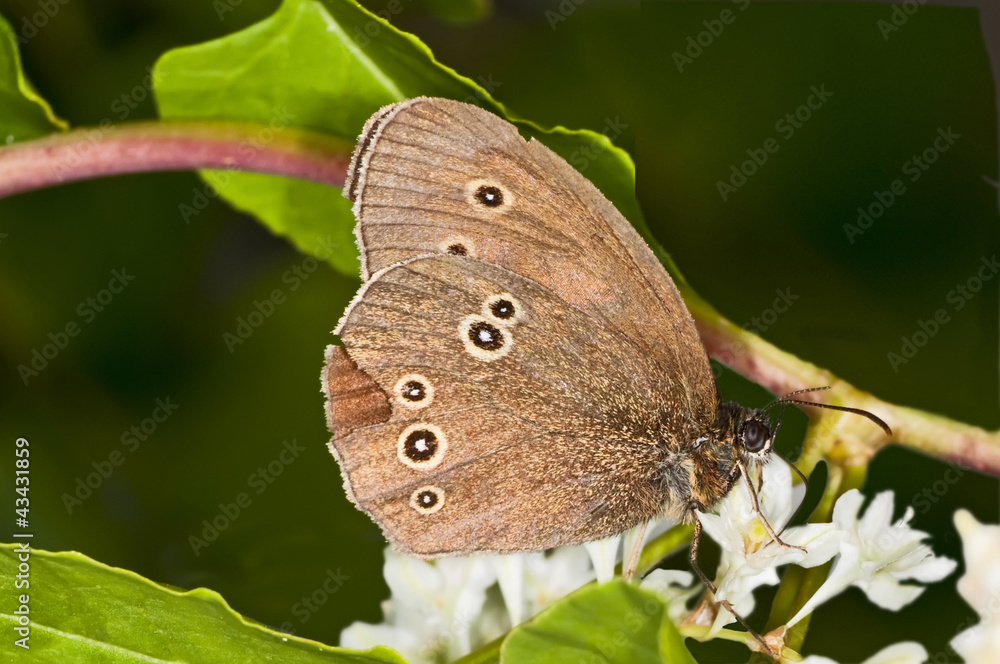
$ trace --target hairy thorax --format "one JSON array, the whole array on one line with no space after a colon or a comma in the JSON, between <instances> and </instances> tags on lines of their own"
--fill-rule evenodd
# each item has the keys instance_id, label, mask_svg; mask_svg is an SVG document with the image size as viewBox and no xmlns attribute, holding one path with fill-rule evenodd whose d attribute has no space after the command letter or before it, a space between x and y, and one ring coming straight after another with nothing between
<instances>
[{"instance_id":1,"label":"hairy thorax","mask_svg":"<svg viewBox=\"0 0 1000 664\"><path fill-rule=\"evenodd\" d=\"M709 510L731 490L739 476L738 456L740 449L736 442L744 423L764 414L733 403L723 403L719 407L715 420L710 426L687 431L683 440L675 440L665 445L664 457L661 466L661 488L664 515L689 522L693 519L693 510ZM757 460L749 457L743 459L744 468L756 468Z\"/></svg>"}]
</instances>

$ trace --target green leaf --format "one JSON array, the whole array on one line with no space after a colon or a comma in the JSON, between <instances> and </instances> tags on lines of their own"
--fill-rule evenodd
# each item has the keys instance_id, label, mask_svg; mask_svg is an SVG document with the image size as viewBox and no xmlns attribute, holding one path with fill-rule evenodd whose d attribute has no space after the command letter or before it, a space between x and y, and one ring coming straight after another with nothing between
<instances>
[{"instance_id":1,"label":"green leaf","mask_svg":"<svg viewBox=\"0 0 1000 664\"><path fill-rule=\"evenodd\" d=\"M661 625L659 639L661 661L670 664L698 664L684 644L684 638L670 619L664 615Z\"/></svg>"},{"instance_id":2,"label":"green leaf","mask_svg":"<svg viewBox=\"0 0 1000 664\"><path fill-rule=\"evenodd\" d=\"M247 29L211 42L168 52L155 64L154 83L159 111L164 118L240 120L268 124L270 128L261 132L259 144L246 147L256 150L287 126L322 131L353 144L367 118L383 105L421 95L446 97L478 104L498 114L510 117L482 86L437 62L425 44L348 0L286 0L274 15ZM339 271L352 275L358 271L353 232L354 221L348 201L336 190L316 184L254 174L207 172L204 177L235 207L256 216L278 235L287 236L301 250L328 260ZM534 135L569 160L587 164L585 172L634 224L642 221L634 196L634 167L628 155L612 145L606 136L591 131L543 130L528 122L519 123L525 134ZM324 238L333 238L333 256L324 252Z\"/></svg>"},{"instance_id":3,"label":"green leaf","mask_svg":"<svg viewBox=\"0 0 1000 664\"><path fill-rule=\"evenodd\" d=\"M682 638L667 616L662 602L658 597L619 579L605 584L588 586L559 602L528 622L514 629L503 644L501 662L528 664L535 662L550 664L604 663L615 664L658 664L662 662L693 664L693 660L683 644Z\"/></svg>"},{"instance_id":4,"label":"green leaf","mask_svg":"<svg viewBox=\"0 0 1000 664\"><path fill-rule=\"evenodd\" d=\"M37 94L23 73L18 48L19 37L8 22L0 15L0 146L47 135L57 130L67 130L68 124L56 116L46 101Z\"/></svg>"},{"instance_id":5,"label":"green leaf","mask_svg":"<svg viewBox=\"0 0 1000 664\"><path fill-rule=\"evenodd\" d=\"M30 635L29 639L31 662L88 662L92 664L131 662L250 662L374 664L379 663L406 664L400 656L385 647L359 652L335 648L279 632L248 620L232 610L216 592L202 588L184 592L158 585L132 572L106 566L76 552L51 552L31 550L27 561L29 587L15 592L29 596ZM14 591L11 587L0 617L7 653L18 647L10 644L16 638L14 628L19 626ZM18 571L20 550L16 544L0 544L0 576L13 581Z\"/></svg>"}]
</instances>

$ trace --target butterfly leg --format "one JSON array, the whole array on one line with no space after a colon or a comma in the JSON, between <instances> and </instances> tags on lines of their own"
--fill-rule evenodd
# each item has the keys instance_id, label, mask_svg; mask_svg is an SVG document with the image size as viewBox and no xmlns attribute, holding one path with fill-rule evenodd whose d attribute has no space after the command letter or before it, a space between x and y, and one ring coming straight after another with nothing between
<instances>
[{"instance_id":1,"label":"butterfly leg","mask_svg":"<svg viewBox=\"0 0 1000 664\"><path fill-rule=\"evenodd\" d=\"M695 510L702 509L700 505L692 504L689 508L694 520L694 531L689 556L689 560L692 567L714 597L717 592L717 587L708 578L698 565L697 560L697 554L702 528L700 521ZM764 653L776 660L781 656L755 631L750 627L741 615L737 612L728 600L715 600L718 604L730 612L760 645Z\"/></svg>"},{"instance_id":2,"label":"butterfly leg","mask_svg":"<svg viewBox=\"0 0 1000 664\"><path fill-rule=\"evenodd\" d=\"M691 512L694 516L694 530L691 547L689 553L689 560L691 565L699 577L714 596L717 590L716 586L708 578L698 565L697 559L697 555L702 529L701 523L694 510L700 508L700 504L692 507Z\"/></svg>"},{"instance_id":3,"label":"butterfly leg","mask_svg":"<svg viewBox=\"0 0 1000 664\"><path fill-rule=\"evenodd\" d=\"M638 532L638 536L633 546L627 565L623 570L623 577L626 581L630 579L636 570L640 554L643 547L648 521L644 521L641 525Z\"/></svg>"},{"instance_id":4,"label":"butterfly leg","mask_svg":"<svg viewBox=\"0 0 1000 664\"><path fill-rule=\"evenodd\" d=\"M784 549L796 549L806 553L805 547L789 544L780 539L779 535L775 531L770 523L761 511L757 493L752 486L753 483L746 470L741 460L737 459L736 462L746 481L745 483L751 500L752 510L761 520L772 540ZM760 474L761 486L763 481L762 473Z\"/></svg>"}]
</instances>

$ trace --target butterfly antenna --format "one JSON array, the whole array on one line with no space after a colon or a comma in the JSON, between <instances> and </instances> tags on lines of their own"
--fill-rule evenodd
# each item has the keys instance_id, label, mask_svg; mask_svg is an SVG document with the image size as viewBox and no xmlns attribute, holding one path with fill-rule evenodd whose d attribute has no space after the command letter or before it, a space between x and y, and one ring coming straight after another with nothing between
<instances>
[{"instance_id":1,"label":"butterfly antenna","mask_svg":"<svg viewBox=\"0 0 1000 664\"><path fill-rule=\"evenodd\" d=\"M880 427L887 435L892 436L892 431L888 424L884 422L881 418L868 411L856 408L795 399L789 398L801 394L818 391L829 390L829 386L809 388L791 392L777 399L763 409L765 410L769 409L777 405L792 404L817 407L860 415L868 419Z\"/></svg>"},{"instance_id":2,"label":"butterfly antenna","mask_svg":"<svg viewBox=\"0 0 1000 664\"><path fill-rule=\"evenodd\" d=\"M792 469L801 479L808 489L808 481L806 477L797 466L784 457L772 450L772 453L780 459ZM774 404L780 404L781 408L779 414L772 437L776 439L782 420L785 405L787 401L778 400ZM815 391L830 388L811 388L807 390L790 393L795 394L808 391Z\"/></svg>"},{"instance_id":3,"label":"butterfly antenna","mask_svg":"<svg viewBox=\"0 0 1000 664\"><path fill-rule=\"evenodd\" d=\"M772 440L776 440L777 434L780 428L781 423L783 418L783 414L785 409L785 402L778 400L770 405L764 408L765 411L774 406L780 404L780 408L778 417L772 435Z\"/></svg>"},{"instance_id":4,"label":"butterfly antenna","mask_svg":"<svg viewBox=\"0 0 1000 664\"><path fill-rule=\"evenodd\" d=\"M892 431L888 424L872 413L861 409L822 403L808 401L792 400L787 400L782 403L790 403L799 405L819 407L859 415L868 419L880 427L888 436L892 436Z\"/></svg>"},{"instance_id":5,"label":"butterfly antenna","mask_svg":"<svg viewBox=\"0 0 1000 664\"><path fill-rule=\"evenodd\" d=\"M764 410L768 410L773 407L782 403L785 403L791 397L806 393L829 390L831 386L824 386L822 387L806 388L790 392L776 399L766 406L765 405Z\"/></svg>"}]
</instances>

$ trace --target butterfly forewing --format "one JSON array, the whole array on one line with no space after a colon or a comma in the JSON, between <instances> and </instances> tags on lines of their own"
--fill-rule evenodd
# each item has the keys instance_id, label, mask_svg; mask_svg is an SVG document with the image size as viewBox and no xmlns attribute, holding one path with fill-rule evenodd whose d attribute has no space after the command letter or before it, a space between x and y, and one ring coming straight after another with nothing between
<instances>
[{"instance_id":1,"label":"butterfly forewing","mask_svg":"<svg viewBox=\"0 0 1000 664\"><path fill-rule=\"evenodd\" d=\"M591 183L541 143L522 139L513 125L478 107L448 100L420 98L390 106L371 119L363 132L345 190L353 199L365 278L393 264L428 253L463 254L506 268L551 290L558 298L600 318L641 346L674 380L675 392L670 395L688 415L701 422L711 422L717 406L714 382L694 324L670 278L638 234Z\"/></svg>"}]
</instances>

